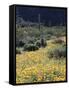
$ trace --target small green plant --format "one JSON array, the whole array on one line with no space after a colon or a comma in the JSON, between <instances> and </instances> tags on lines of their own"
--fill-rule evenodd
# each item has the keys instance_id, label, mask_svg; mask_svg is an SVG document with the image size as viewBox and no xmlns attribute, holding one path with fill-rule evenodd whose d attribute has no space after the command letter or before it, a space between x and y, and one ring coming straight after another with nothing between
<instances>
[{"instance_id":1,"label":"small green plant","mask_svg":"<svg viewBox=\"0 0 69 90\"><path fill-rule=\"evenodd\" d=\"M21 54L22 53L21 49L17 47L16 50L16 54Z\"/></svg>"}]
</instances>

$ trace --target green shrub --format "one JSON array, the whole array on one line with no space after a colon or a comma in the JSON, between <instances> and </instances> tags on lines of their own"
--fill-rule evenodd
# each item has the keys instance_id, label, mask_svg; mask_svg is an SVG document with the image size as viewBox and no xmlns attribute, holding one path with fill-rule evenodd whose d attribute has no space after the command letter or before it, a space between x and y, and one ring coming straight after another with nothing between
<instances>
[{"instance_id":1,"label":"green shrub","mask_svg":"<svg viewBox=\"0 0 69 90\"><path fill-rule=\"evenodd\" d=\"M24 47L24 51L34 51L39 49L39 47L34 44L25 44Z\"/></svg>"},{"instance_id":2,"label":"green shrub","mask_svg":"<svg viewBox=\"0 0 69 90\"><path fill-rule=\"evenodd\" d=\"M48 30L47 33L47 34L52 35L53 35L53 31L52 30Z\"/></svg>"},{"instance_id":3,"label":"green shrub","mask_svg":"<svg viewBox=\"0 0 69 90\"><path fill-rule=\"evenodd\" d=\"M36 46L41 47L41 43L40 40L37 40L36 42Z\"/></svg>"},{"instance_id":4,"label":"green shrub","mask_svg":"<svg viewBox=\"0 0 69 90\"><path fill-rule=\"evenodd\" d=\"M49 55L49 58L55 58L53 57L57 58L66 57L66 46L64 46L60 45L62 46L51 49L48 53Z\"/></svg>"},{"instance_id":5,"label":"green shrub","mask_svg":"<svg viewBox=\"0 0 69 90\"><path fill-rule=\"evenodd\" d=\"M46 37L47 40L50 40L51 36L51 34L47 34Z\"/></svg>"},{"instance_id":6,"label":"green shrub","mask_svg":"<svg viewBox=\"0 0 69 90\"><path fill-rule=\"evenodd\" d=\"M66 43L63 43L62 46L65 47L66 47Z\"/></svg>"},{"instance_id":7,"label":"green shrub","mask_svg":"<svg viewBox=\"0 0 69 90\"><path fill-rule=\"evenodd\" d=\"M21 49L17 48L16 49L16 54L21 54L22 53Z\"/></svg>"},{"instance_id":8,"label":"green shrub","mask_svg":"<svg viewBox=\"0 0 69 90\"><path fill-rule=\"evenodd\" d=\"M25 41L20 40L19 43L19 47L23 47L25 43L23 42Z\"/></svg>"},{"instance_id":9,"label":"green shrub","mask_svg":"<svg viewBox=\"0 0 69 90\"><path fill-rule=\"evenodd\" d=\"M28 43L30 44L34 44L34 40L29 40Z\"/></svg>"}]
</instances>

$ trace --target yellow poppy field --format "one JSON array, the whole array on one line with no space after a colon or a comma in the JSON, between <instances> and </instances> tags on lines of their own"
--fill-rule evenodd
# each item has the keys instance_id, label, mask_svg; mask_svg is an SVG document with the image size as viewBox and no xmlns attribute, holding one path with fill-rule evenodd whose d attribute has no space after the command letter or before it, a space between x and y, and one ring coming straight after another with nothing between
<instances>
[{"instance_id":1,"label":"yellow poppy field","mask_svg":"<svg viewBox=\"0 0 69 90\"><path fill-rule=\"evenodd\" d=\"M48 82L61 81L65 81L66 79L66 57L56 58L52 57L51 59L49 56L49 50L54 48L59 47L60 44L55 44L51 42L53 41L49 40L47 42L47 47L43 48L38 49L40 50L32 51L24 51L20 54L16 54L16 82L17 84L22 83L31 83L44 82Z\"/></svg>"}]
</instances>

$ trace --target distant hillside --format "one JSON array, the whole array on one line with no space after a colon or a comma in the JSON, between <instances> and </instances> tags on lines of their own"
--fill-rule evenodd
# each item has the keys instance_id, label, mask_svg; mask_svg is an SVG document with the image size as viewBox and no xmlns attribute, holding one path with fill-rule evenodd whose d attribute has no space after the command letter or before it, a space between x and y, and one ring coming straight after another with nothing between
<instances>
[{"instance_id":1,"label":"distant hillside","mask_svg":"<svg viewBox=\"0 0 69 90\"><path fill-rule=\"evenodd\" d=\"M21 17L17 16L16 19L16 25L19 26L25 27L26 26L38 26L40 24L39 23L30 21L26 21ZM40 25L45 25L42 23L41 22Z\"/></svg>"}]
</instances>

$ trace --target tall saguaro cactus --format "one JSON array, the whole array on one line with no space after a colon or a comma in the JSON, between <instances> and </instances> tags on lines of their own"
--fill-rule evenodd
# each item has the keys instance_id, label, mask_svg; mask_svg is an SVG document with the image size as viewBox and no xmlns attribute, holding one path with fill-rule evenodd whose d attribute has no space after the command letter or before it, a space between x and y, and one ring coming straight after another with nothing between
<instances>
[{"instance_id":1,"label":"tall saguaro cactus","mask_svg":"<svg viewBox=\"0 0 69 90\"><path fill-rule=\"evenodd\" d=\"M43 38L43 33L41 29L41 22L40 17L41 19L40 14L38 14L38 22L40 34L40 38Z\"/></svg>"},{"instance_id":2,"label":"tall saguaro cactus","mask_svg":"<svg viewBox=\"0 0 69 90\"><path fill-rule=\"evenodd\" d=\"M40 14L38 14L38 18L39 28L39 32L40 30Z\"/></svg>"},{"instance_id":3,"label":"tall saguaro cactus","mask_svg":"<svg viewBox=\"0 0 69 90\"><path fill-rule=\"evenodd\" d=\"M40 18L40 14L38 14L38 20L39 26L39 30L41 34L40 34L41 46L44 47L46 46L46 43L43 36L43 30L42 32L41 28L40 24L41 26Z\"/></svg>"}]
</instances>

